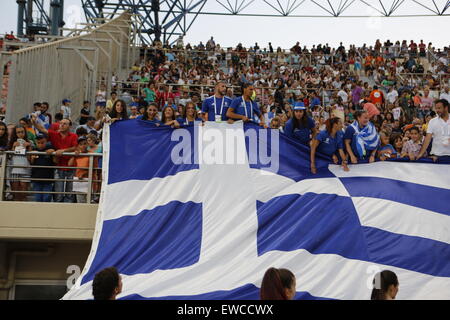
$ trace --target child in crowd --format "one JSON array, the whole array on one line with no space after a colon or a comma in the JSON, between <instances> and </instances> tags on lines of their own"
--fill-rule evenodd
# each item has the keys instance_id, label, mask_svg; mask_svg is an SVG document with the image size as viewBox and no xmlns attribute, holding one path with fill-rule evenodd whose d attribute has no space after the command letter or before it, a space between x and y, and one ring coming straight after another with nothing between
<instances>
[{"instance_id":1,"label":"child in crowd","mask_svg":"<svg viewBox=\"0 0 450 320\"><path fill-rule=\"evenodd\" d=\"M31 174L31 170L28 156L26 156L26 152L32 150L32 145L27 136L26 129L23 125L18 125L13 132L13 134L9 143L9 150L13 150L16 154L12 155L11 164L13 166L22 166L20 167L13 167L11 171L11 187L13 191L28 191L30 181L25 178L30 178ZM26 193L13 193L13 200L18 201L24 201L28 195Z\"/></svg>"},{"instance_id":2,"label":"child in crowd","mask_svg":"<svg viewBox=\"0 0 450 320\"><path fill-rule=\"evenodd\" d=\"M410 160L414 160L418 159L417 157L419 154L422 147L423 141L424 140L420 130L418 127L414 127L410 129L410 140L406 142L403 146L402 153L409 157ZM426 156L426 152L425 150L425 155L423 156Z\"/></svg>"},{"instance_id":3,"label":"child in crowd","mask_svg":"<svg viewBox=\"0 0 450 320\"><path fill-rule=\"evenodd\" d=\"M270 123L270 128L273 129L280 129L280 123L281 125L280 119L279 117L276 117L272 118L272 119Z\"/></svg>"},{"instance_id":4,"label":"child in crowd","mask_svg":"<svg viewBox=\"0 0 450 320\"><path fill-rule=\"evenodd\" d=\"M390 146L391 144L394 148L397 154L398 159L399 158L403 158L404 156L402 153L403 145L404 143L402 134L394 133L390 135Z\"/></svg>"},{"instance_id":5,"label":"child in crowd","mask_svg":"<svg viewBox=\"0 0 450 320\"><path fill-rule=\"evenodd\" d=\"M380 160L385 161L386 159L393 158L397 157L397 153L395 148L390 144L389 134L385 131L381 131L380 134L380 141L381 145L379 148L378 152L378 156Z\"/></svg>"},{"instance_id":6,"label":"child in crowd","mask_svg":"<svg viewBox=\"0 0 450 320\"><path fill-rule=\"evenodd\" d=\"M55 150L44 134L39 134L36 139L36 146L35 151L46 152L46 155L31 155L30 160L31 164L35 166L54 166L57 162L56 157L51 155ZM54 168L32 168L31 175L32 179L54 179ZM45 181L32 181L32 190L38 192L49 192L53 190L53 182L43 180ZM52 196L51 194L39 193L35 193L34 198L36 202L51 202Z\"/></svg>"},{"instance_id":7,"label":"child in crowd","mask_svg":"<svg viewBox=\"0 0 450 320\"><path fill-rule=\"evenodd\" d=\"M77 167L75 174L74 180L78 180L73 182L73 191L81 193L76 195L77 203L86 203L88 188L88 180L87 182L89 172L87 168L89 167L89 156L78 156L70 158L68 165L71 167ZM78 146L74 154L87 153L88 144L86 137L78 137Z\"/></svg>"}]
</instances>

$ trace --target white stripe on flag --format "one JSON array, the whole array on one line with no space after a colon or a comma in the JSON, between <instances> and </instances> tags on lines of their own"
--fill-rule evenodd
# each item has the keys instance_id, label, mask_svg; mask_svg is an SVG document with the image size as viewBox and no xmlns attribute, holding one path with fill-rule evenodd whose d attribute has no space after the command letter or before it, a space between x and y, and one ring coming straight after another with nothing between
<instances>
[{"instance_id":1,"label":"white stripe on flag","mask_svg":"<svg viewBox=\"0 0 450 320\"><path fill-rule=\"evenodd\" d=\"M374 177L390 179L425 185L426 186L450 189L450 178L446 179L442 179L442 177L450 177L450 165L442 165L422 163L384 162L374 162L376 163L365 164L349 165L350 171L346 172L338 165L330 165L329 170L338 177Z\"/></svg>"},{"instance_id":2,"label":"white stripe on flag","mask_svg":"<svg viewBox=\"0 0 450 320\"><path fill-rule=\"evenodd\" d=\"M450 216L448 216L424 209L388 200L362 197L353 197L352 199L359 216L362 225L376 228L399 234L421 237L443 242L450 244Z\"/></svg>"}]
</instances>

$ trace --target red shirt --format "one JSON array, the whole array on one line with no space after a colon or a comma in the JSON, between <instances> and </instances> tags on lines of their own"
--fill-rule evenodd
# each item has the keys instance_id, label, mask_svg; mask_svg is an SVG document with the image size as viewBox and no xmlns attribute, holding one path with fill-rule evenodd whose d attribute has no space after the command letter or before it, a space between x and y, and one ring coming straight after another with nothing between
<instances>
[{"instance_id":1,"label":"red shirt","mask_svg":"<svg viewBox=\"0 0 450 320\"><path fill-rule=\"evenodd\" d=\"M67 136L63 137L60 132L49 129L48 132L49 139L56 150L63 149L65 149L77 146L78 142L78 137L76 134L69 132ZM68 166L68 163L71 157L69 156L61 156L58 160L58 166Z\"/></svg>"},{"instance_id":2,"label":"red shirt","mask_svg":"<svg viewBox=\"0 0 450 320\"><path fill-rule=\"evenodd\" d=\"M162 108L168 100L170 98L174 100L175 99L175 95L171 92L158 91L156 95L156 100L157 100L160 107Z\"/></svg>"},{"instance_id":3,"label":"red shirt","mask_svg":"<svg viewBox=\"0 0 450 320\"><path fill-rule=\"evenodd\" d=\"M59 129L59 122L54 122L56 123L52 123L50 127L50 129L54 131L58 131Z\"/></svg>"}]
</instances>

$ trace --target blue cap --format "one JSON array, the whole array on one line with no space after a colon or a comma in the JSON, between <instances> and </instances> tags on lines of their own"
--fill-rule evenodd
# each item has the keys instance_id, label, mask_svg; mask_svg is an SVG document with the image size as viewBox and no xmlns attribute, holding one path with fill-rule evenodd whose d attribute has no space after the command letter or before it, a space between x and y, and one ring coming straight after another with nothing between
<instances>
[{"instance_id":1,"label":"blue cap","mask_svg":"<svg viewBox=\"0 0 450 320\"><path fill-rule=\"evenodd\" d=\"M62 102L63 104L67 103L71 103L72 101L68 99L64 99Z\"/></svg>"},{"instance_id":2,"label":"blue cap","mask_svg":"<svg viewBox=\"0 0 450 320\"><path fill-rule=\"evenodd\" d=\"M299 110L306 110L306 108L303 102L295 102L293 108L294 111Z\"/></svg>"}]
</instances>

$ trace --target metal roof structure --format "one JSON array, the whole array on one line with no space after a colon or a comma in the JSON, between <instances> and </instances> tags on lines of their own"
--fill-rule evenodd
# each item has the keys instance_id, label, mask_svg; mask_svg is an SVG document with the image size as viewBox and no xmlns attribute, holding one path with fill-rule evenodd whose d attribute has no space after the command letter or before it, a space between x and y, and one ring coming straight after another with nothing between
<instances>
[{"instance_id":1,"label":"metal roof structure","mask_svg":"<svg viewBox=\"0 0 450 320\"><path fill-rule=\"evenodd\" d=\"M410 17L447 16L450 12L450 0L81 0L81 4L88 23L101 23L112 19L124 11L129 10L140 17L140 35L142 43L150 43L154 40L173 42L180 36L185 36L199 15L207 15L226 16L310 18L353 18L376 17ZM50 29L52 20L41 5L36 4L41 16L45 17ZM42 3L42 0L17 0L18 4L25 10L24 1ZM62 8L65 0L51 0L52 4L58 2ZM30 16L25 13L22 17Z\"/></svg>"}]
</instances>

